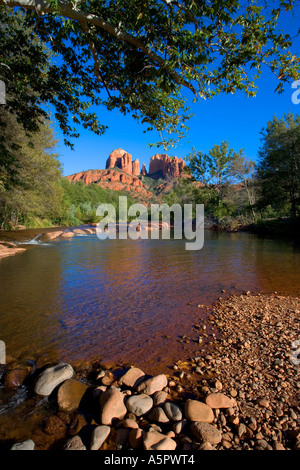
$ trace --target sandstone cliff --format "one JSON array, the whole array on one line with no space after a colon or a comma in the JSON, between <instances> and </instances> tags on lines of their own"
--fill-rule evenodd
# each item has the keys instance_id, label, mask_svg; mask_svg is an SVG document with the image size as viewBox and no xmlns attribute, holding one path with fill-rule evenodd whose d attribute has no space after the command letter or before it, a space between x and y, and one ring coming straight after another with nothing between
<instances>
[{"instance_id":1,"label":"sandstone cliff","mask_svg":"<svg viewBox=\"0 0 300 470\"><path fill-rule=\"evenodd\" d=\"M149 176L157 179L161 177L164 178L180 178L184 167L185 167L185 163L183 160L176 157L172 158L165 154L157 154L152 156L150 162L149 172Z\"/></svg>"},{"instance_id":2,"label":"sandstone cliff","mask_svg":"<svg viewBox=\"0 0 300 470\"><path fill-rule=\"evenodd\" d=\"M162 185L158 193L163 193L170 185L171 179L175 185L177 179L183 177L182 172L185 165L184 161L176 157L172 158L165 154L157 154L151 157L149 170L148 174L144 162L141 171L138 158L132 161L132 155L120 148L112 151L107 160L105 170L90 170L67 176L67 178L70 182L79 181L83 182L85 185L94 184L117 191L121 191L130 192L132 196L143 199L149 199L155 195L150 191L148 186L140 179L140 175L144 176L148 176L156 180L162 178L166 180Z\"/></svg>"},{"instance_id":3,"label":"sandstone cliff","mask_svg":"<svg viewBox=\"0 0 300 470\"><path fill-rule=\"evenodd\" d=\"M106 169L111 169L116 167L120 169L126 173L137 176L140 175L139 160L137 159L132 162L132 155L123 150L124 149L119 148L112 151L107 160L106 165Z\"/></svg>"},{"instance_id":4,"label":"sandstone cliff","mask_svg":"<svg viewBox=\"0 0 300 470\"><path fill-rule=\"evenodd\" d=\"M109 169L105 170L90 170L67 176L67 179L72 182L80 181L87 185L92 183L112 190L119 191L126 191L134 194L131 195L148 199L152 197L152 193L149 191L147 186L136 176L130 175L118 170Z\"/></svg>"}]
</instances>

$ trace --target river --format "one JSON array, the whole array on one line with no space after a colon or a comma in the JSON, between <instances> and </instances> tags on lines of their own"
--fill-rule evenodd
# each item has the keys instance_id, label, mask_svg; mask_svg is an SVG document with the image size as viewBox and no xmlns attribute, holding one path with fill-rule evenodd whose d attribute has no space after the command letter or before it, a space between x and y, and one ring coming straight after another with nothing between
<instances>
[{"instance_id":1,"label":"river","mask_svg":"<svg viewBox=\"0 0 300 470\"><path fill-rule=\"evenodd\" d=\"M199 320L204 321L208 310L202 306L210 306L217 298L244 291L278 292L299 295L300 287L300 249L291 242L264 238L248 233L219 233L205 230L204 248L198 251L185 251L185 240L99 240L96 235L77 236L70 240L58 241L41 244L32 240L36 235L36 231L23 231L18 242L25 243L28 249L24 253L0 260L0 339L5 342L8 358L23 359L43 357L50 361L63 360L73 363L77 361L92 361L103 357L137 365L151 372L160 367L167 367L177 358L200 348L193 334L193 324ZM180 341L182 335L191 336L190 344Z\"/></svg>"}]
</instances>

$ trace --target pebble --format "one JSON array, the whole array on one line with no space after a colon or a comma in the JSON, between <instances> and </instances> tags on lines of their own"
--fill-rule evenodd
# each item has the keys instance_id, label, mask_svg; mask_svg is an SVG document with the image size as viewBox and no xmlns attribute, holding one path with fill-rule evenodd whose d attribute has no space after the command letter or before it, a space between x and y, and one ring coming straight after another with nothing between
<instances>
[{"instance_id":1,"label":"pebble","mask_svg":"<svg viewBox=\"0 0 300 470\"><path fill-rule=\"evenodd\" d=\"M136 428L138 429L132 429L129 434L128 439L130 445L133 449L137 449L141 447L143 442L143 437L145 433L141 428Z\"/></svg>"},{"instance_id":2,"label":"pebble","mask_svg":"<svg viewBox=\"0 0 300 470\"><path fill-rule=\"evenodd\" d=\"M255 444L255 450L273 450L272 446L265 440L263 439L259 439Z\"/></svg>"},{"instance_id":3,"label":"pebble","mask_svg":"<svg viewBox=\"0 0 300 470\"><path fill-rule=\"evenodd\" d=\"M164 406L164 410L166 414L171 421L181 421L183 416L182 417L182 412L180 407L174 403L170 402L166 402Z\"/></svg>"},{"instance_id":4,"label":"pebble","mask_svg":"<svg viewBox=\"0 0 300 470\"><path fill-rule=\"evenodd\" d=\"M202 443L199 447L199 450L214 450L214 447L209 443L211 442L206 442Z\"/></svg>"},{"instance_id":5,"label":"pebble","mask_svg":"<svg viewBox=\"0 0 300 470\"><path fill-rule=\"evenodd\" d=\"M268 400L264 398L261 398L257 400L257 402L260 407L269 408L270 406L270 404Z\"/></svg>"},{"instance_id":6,"label":"pebble","mask_svg":"<svg viewBox=\"0 0 300 470\"><path fill-rule=\"evenodd\" d=\"M90 449L91 450L99 450L109 435L111 430L112 429L108 426L104 425L100 426L97 426L93 431L91 436Z\"/></svg>"},{"instance_id":7,"label":"pebble","mask_svg":"<svg viewBox=\"0 0 300 470\"><path fill-rule=\"evenodd\" d=\"M142 370L138 368L132 367L120 378L119 383L121 385L125 385L125 386L134 388L138 386L144 378L145 374Z\"/></svg>"},{"instance_id":8,"label":"pebble","mask_svg":"<svg viewBox=\"0 0 300 470\"><path fill-rule=\"evenodd\" d=\"M163 390L168 385L168 381L166 375L162 374L158 374L160 375L155 376L144 381L140 384L138 385L137 390L138 393L143 393L149 395L153 395L155 392Z\"/></svg>"},{"instance_id":9,"label":"pebble","mask_svg":"<svg viewBox=\"0 0 300 470\"><path fill-rule=\"evenodd\" d=\"M148 416L149 419L153 421L161 423L165 423L169 422L169 418L168 417L164 411L163 408L159 407L156 407L152 409Z\"/></svg>"},{"instance_id":10,"label":"pebble","mask_svg":"<svg viewBox=\"0 0 300 470\"><path fill-rule=\"evenodd\" d=\"M84 445L80 436L78 435L76 435L68 440L65 445L64 448L64 450L77 450L75 451L83 450L87 450L85 445Z\"/></svg>"},{"instance_id":11,"label":"pebble","mask_svg":"<svg viewBox=\"0 0 300 470\"><path fill-rule=\"evenodd\" d=\"M114 418L122 419L126 415L127 411L124 401L125 397L123 393L117 390L113 389L108 389L100 395L100 420L101 424L106 425L111 425Z\"/></svg>"},{"instance_id":12,"label":"pebble","mask_svg":"<svg viewBox=\"0 0 300 470\"><path fill-rule=\"evenodd\" d=\"M222 439L222 433L215 427L208 423L202 422L192 422L190 428L192 433L199 442L208 442L213 445L216 445L220 443Z\"/></svg>"},{"instance_id":13,"label":"pebble","mask_svg":"<svg viewBox=\"0 0 300 470\"><path fill-rule=\"evenodd\" d=\"M185 427L187 423L187 421L188 420L184 419L183 420L175 422L173 425L173 432L174 430L175 434L179 434L182 433L182 432Z\"/></svg>"},{"instance_id":14,"label":"pebble","mask_svg":"<svg viewBox=\"0 0 300 470\"><path fill-rule=\"evenodd\" d=\"M53 395L57 408L70 409L74 411L56 411L41 423L46 439L42 446L49 445L54 441L55 447L77 450L104 448L121 449L133 449L170 450L175 448L184 451L221 449L244 450L295 450L300 448L297 407L294 400L298 392L297 371L291 361L286 345L291 344L296 331L294 309L281 308L279 313L270 301L270 307L266 308L262 297L250 295L231 302L222 301L221 309L214 311L211 328L217 327L223 333L223 339L210 342L211 347L186 362L178 361L174 370L178 371L172 378L162 374L151 377L136 367L114 370L115 362L105 363L97 364L95 369L89 365L80 368L77 377L72 373L71 377L54 377L54 388L58 393ZM92 398L87 404L72 391L73 384L75 389L84 385L83 396ZM61 396L67 397L69 392L69 400L76 404L66 408L61 405ZM89 373L95 371L99 373L93 386ZM279 318L283 321L279 331L273 328ZM0 372L3 384L6 371L3 367ZM34 435L35 447L39 448L40 441ZM38 376L36 383L47 370L48 366ZM248 306L247 300L254 302L254 307ZM14 363L10 370L18 368ZM88 387L90 393L84 394ZM245 347L246 342L251 348ZM240 303L236 308L235 302Z\"/></svg>"},{"instance_id":15,"label":"pebble","mask_svg":"<svg viewBox=\"0 0 300 470\"><path fill-rule=\"evenodd\" d=\"M177 445L175 441L169 437L159 432L155 431L153 431L145 433L143 440L144 449L147 450L175 450Z\"/></svg>"},{"instance_id":16,"label":"pebble","mask_svg":"<svg viewBox=\"0 0 300 470\"><path fill-rule=\"evenodd\" d=\"M11 450L34 450L35 448L35 444L33 440L29 439L23 441L22 442L16 443L12 445Z\"/></svg>"},{"instance_id":17,"label":"pebble","mask_svg":"<svg viewBox=\"0 0 300 470\"><path fill-rule=\"evenodd\" d=\"M163 391L159 391L154 393L152 399L153 397L153 402L154 406L157 406L165 403L170 397L170 396L167 392Z\"/></svg>"},{"instance_id":18,"label":"pebble","mask_svg":"<svg viewBox=\"0 0 300 470\"><path fill-rule=\"evenodd\" d=\"M188 399L185 404L185 415L188 420L193 421L199 421L207 423L212 423L214 420L214 414L211 408L207 405L206 404L199 401L195 400Z\"/></svg>"},{"instance_id":19,"label":"pebble","mask_svg":"<svg viewBox=\"0 0 300 470\"><path fill-rule=\"evenodd\" d=\"M4 387L10 389L14 389L20 387L23 383L27 376L28 372L24 369L13 369L5 372L4 379Z\"/></svg>"},{"instance_id":20,"label":"pebble","mask_svg":"<svg viewBox=\"0 0 300 470\"><path fill-rule=\"evenodd\" d=\"M75 378L75 372L73 368L70 364L64 363L60 363L56 365L46 368L39 376L36 382L35 387L35 393L42 396L49 396L56 387L63 382L68 379Z\"/></svg>"},{"instance_id":21,"label":"pebble","mask_svg":"<svg viewBox=\"0 0 300 470\"><path fill-rule=\"evenodd\" d=\"M206 404L211 408L214 409L231 408L235 405L235 401L231 398L230 398L219 392L215 393L213 393L207 396L205 400Z\"/></svg>"},{"instance_id":22,"label":"pebble","mask_svg":"<svg viewBox=\"0 0 300 470\"><path fill-rule=\"evenodd\" d=\"M82 399L87 390L88 386L80 381L73 379L68 379L63 382L60 386L58 390L57 397L57 401L59 409L65 411L70 412L76 410L80 405Z\"/></svg>"},{"instance_id":23,"label":"pebble","mask_svg":"<svg viewBox=\"0 0 300 470\"><path fill-rule=\"evenodd\" d=\"M127 399L126 403L126 407L128 411L133 413L137 416L139 417L145 414L150 411L153 406L153 400L149 395L145 394L139 394L137 395L133 395Z\"/></svg>"}]
</instances>

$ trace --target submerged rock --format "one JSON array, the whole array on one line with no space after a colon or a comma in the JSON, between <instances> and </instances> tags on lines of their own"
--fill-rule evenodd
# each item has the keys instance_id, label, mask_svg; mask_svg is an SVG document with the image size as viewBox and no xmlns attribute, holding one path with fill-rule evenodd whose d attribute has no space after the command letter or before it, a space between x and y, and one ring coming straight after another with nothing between
<instances>
[{"instance_id":1,"label":"submerged rock","mask_svg":"<svg viewBox=\"0 0 300 470\"><path fill-rule=\"evenodd\" d=\"M17 388L21 386L26 378L28 374L28 372L24 369L13 369L5 372L4 379L4 384L5 388Z\"/></svg>"}]
</instances>

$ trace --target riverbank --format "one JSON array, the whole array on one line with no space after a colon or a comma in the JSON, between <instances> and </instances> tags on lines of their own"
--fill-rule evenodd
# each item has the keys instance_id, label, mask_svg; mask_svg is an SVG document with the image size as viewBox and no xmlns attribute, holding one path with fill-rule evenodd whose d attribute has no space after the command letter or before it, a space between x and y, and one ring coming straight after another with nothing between
<instances>
[{"instance_id":1,"label":"riverbank","mask_svg":"<svg viewBox=\"0 0 300 470\"><path fill-rule=\"evenodd\" d=\"M9 449L17 441L29 440L25 445L37 449L94 449L126 450L135 449L193 451L205 449L228 450L271 450L300 449L299 354L295 341L299 340L300 300L296 297L274 294L257 294L245 293L218 300L212 307L206 320L201 320L193 326L198 336L199 349L196 355L178 360L168 374L161 374L151 377L137 365L130 368L110 360L74 366L68 365L55 371L27 367L25 372L13 372L13 368L7 366L2 378L7 393L18 393L27 389L27 398L21 405L31 412L21 420L26 424L18 433L17 424L18 409L1 422L0 448ZM9 431L9 419L16 419L13 429ZM41 412L41 401L48 410ZM181 341L189 341L188 337L182 337Z\"/></svg>"},{"instance_id":2,"label":"riverbank","mask_svg":"<svg viewBox=\"0 0 300 470\"><path fill-rule=\"evenodd\" d=\"M18 231L2 231L0 234L0 260L9 256L12 256L23 252L27 249L29 245L58 240L70 239L77 235L86 235L96 233L96 228L92 227L87 228L57 227L43 229L33 229L29 230L31 239L28 239L27 231L26 229Z\"/></svg>"}]
</instances>

